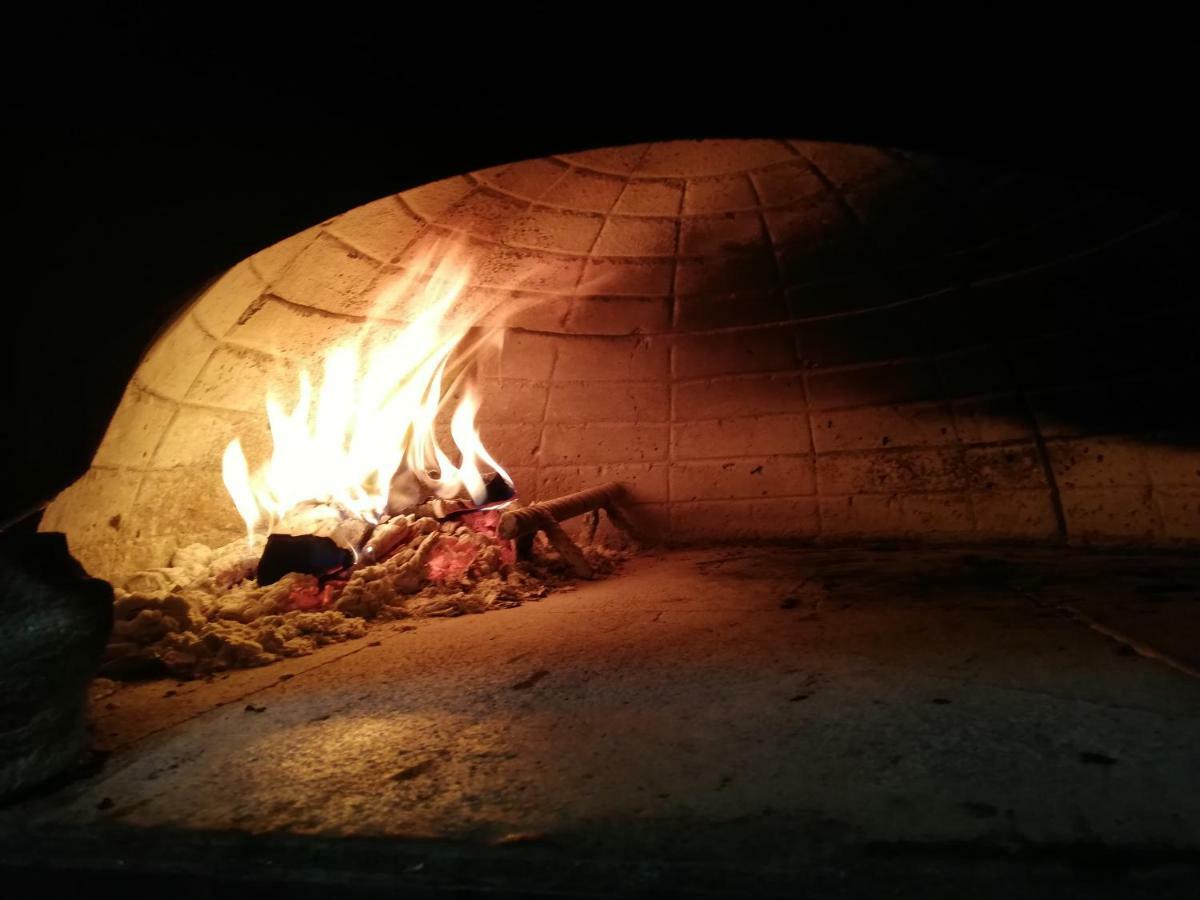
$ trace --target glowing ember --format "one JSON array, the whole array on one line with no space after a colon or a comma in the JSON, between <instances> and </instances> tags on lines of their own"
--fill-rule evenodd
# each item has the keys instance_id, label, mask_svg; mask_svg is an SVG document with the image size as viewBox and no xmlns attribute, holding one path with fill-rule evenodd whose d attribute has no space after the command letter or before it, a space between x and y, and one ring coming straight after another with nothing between
<instances>
[{"instance_id":1,"label":"glowing ember","mask_svg":"<svg viewBox=\"0 0 1200 900\"><path fill-rule=\"evenodd\" d=\"M453 539L443 538L437 542L430 556L427 567L428 577L435 582L464 577L478 556L480 548L477 543L466 541L460 542Z\"/></svg>"},{"instance_id":2,"label":"glowing ember","mask_svg":"<svg viewBox=\"0 0 1200 900\"><path fill-rule=\"evenodd\" d=\"M322 379L317 386L306 369L299 372L298 399L290 411L268 391L266 407L274 451L263 467L251 474L239 440L231 441L222 460L225 485L250 534L271 530L294 508L309 501L336 504L372 524L390 506L392 511L431 497L446 499L466 495L480 505L488 499L484 475L492 470L511 485L511 479L484 447L474 422L480 403L466 368L482 341L466 346L465 338L478 317L455 307L468 281L468 268L447 254L434 266L419 264L411 271L432 271L431 277L420 283L415 275L400 278L387 288L356 336L325 353ZM438 443L434 425L450 393L460 387L462 396L450 419L450 434L460 461L456 464ZM378 321L398 306L420 311L406 328Z\"/></svg>"}]
</instances>

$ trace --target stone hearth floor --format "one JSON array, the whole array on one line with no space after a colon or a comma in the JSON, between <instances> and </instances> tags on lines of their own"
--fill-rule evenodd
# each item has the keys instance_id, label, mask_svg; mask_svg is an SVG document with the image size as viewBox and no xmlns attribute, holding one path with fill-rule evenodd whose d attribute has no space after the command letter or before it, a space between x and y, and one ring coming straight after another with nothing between
<instances>
[{"instance_id":1,"label":"stone hearth floor","mask_svg":"<svg viewBox=\"0 0 1200 900\"><path fill-rule=\"evenodd\" d=\"M632 560L620 575L511 610L373 629L366 638L281 664L202 681L131 684L96 703L96 741L112 751L101 770L0 810L0 868L47 891L90 885L168 889L180 897L285 888L288 896L365 896L397 888L410 896L447 893L791 896L797 887L844 896L875 896L881 885L902 896L1030 896L1172 896L1200 872L1200 679L1185 670L1200 669L1200 561L1193 557L1018 549L755 548L655 552Z\"/></svg>"}]
</instances>

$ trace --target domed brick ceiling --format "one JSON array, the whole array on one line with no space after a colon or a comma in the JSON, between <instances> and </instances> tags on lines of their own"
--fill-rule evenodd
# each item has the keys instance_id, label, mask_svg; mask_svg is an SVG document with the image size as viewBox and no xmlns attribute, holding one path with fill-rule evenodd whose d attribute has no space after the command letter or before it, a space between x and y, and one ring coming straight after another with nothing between
<instances>
[{"instance_id":1,"label":"domed brick ceiling","mask_svg":"<svg viewBox=\"0 0 1200 900\"><path fill-rule=\"evenodd\" d=\"M1099 190L1052 179L882 149L781 140L672 142L591 151L503 165L390 196L321 223L238 264L199 296L145 355L87 475L51 504L40 527L67 532L73 551L93 573L107 577L164 562L181 542L224 543L245 531L221 479L221 452L238 435L253 466L270 452L263 401L267 384L292 385L300 367L317 371L320 352L361 325L380 292L447 240L467 247L473 274L463 302L494 310L489 321L504 324L503 348L482 358L481 436L530 499L614 479L628 483L643 526L663 540L924 538L942 540L1071 540L1163 544L1200 538L1200 456L1192 448L1191 408L1168 400L1194 382L1194 283L1186 265L1196 230L1188 218Z\"/></svg>"}]
</instances>

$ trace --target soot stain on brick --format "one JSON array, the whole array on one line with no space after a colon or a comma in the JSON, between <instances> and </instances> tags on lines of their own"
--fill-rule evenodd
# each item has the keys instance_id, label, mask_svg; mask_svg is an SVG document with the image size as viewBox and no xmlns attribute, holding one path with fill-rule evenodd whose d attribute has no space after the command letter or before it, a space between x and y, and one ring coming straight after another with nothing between
<instances>
[{"instance_id":1,"label":"soot stain on brick","mask_svg":"<svg viewBox=\"0 0 1200 900\"><path fill-rule=\"evenodd\" d=\"M540 681L551 673L546 670L539 670L527 678L511 686L513 690L523 690L532 688Z\"/></svg>"}]
</instances>

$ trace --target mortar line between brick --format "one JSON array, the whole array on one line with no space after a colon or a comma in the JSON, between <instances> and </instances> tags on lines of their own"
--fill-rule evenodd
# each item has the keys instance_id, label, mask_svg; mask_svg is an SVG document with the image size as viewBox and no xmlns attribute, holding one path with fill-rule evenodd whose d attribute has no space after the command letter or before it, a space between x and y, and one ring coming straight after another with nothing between
<instances>
[{"instance_id":1,"label":"mortar line between brick","mask_svg":"<svg viewBox=\"0 0 1200 900\"><path fill-rule=\"evenodd\" d=\"M685 179L690 177L682 173L639 174L640 167L653 147L653 143L647 143L638 161L628 173L599 168L567 159L562 154L555 154L546 158L559 163L572 166L590 174L612 177L625 177L631 180L639 181L672 180ZM729 177L737 172L721 172L716 174L693 176L694 181L718 181ZM758 170L766 170L793 165L792 159L781 159L776 161L758 166Z\"/></svg>"},{"instance_id":2,"label":"mortar line between brick","mask_svg":"<svg viewBox=\"0 0 1200 900\"><path fill-rule=\"evenodd\" d=\"M957 285L858 309L792 318L776 322L734 326L690 332L688 334L712 334L801 325L807 323L850 318L898 308L972 287L992 285L1056 267L1103 251L1121 242L1172 220L1177 214L1168 213L1151 221L1092 245L1019 270L978 279ZM666 260L665 256L647 257L611 256L595 257L538 248L527 248L550 257L572 261L599 259L633 264ZM428 228L443 235L466 239L468 243L507 249L523 249L445 226L431 223ZM499 284L486 284L471 282L468 287L499 291L541 294L551 297L563 296L563 291ZM311 307L304 307L324 315L354 318L353 314L347 314ZM635 298L661 298L662 293L615 295ZM266 285L265 292L270 293L274 283L269 283L255 270ZM825 283L819 281L793 285L794 289L808 285ZM391 267L405 269L402 265L391 263ZM527 328L533 333L551 333L532 330ZM696 296L710 296L699 292Z\"/></svg>"},{"instance_id":3,"label":"mortar line between brick","mask_svg":"<svg viewBox=\"0 0 1200 900\"><path fill-rule=\"evenodd\" d=\"M581 265L570 295L570 300L559 324L561 328L565 330L574 306L580 294L580 289L597 245L607 226L613 210L629 184L628 179L625 185L613 200L606 212L601 215L600 227L590 242L586 254L582 256L583 261Z\"/></svg>"},{"instance_id":4,"label":"mortar line between brick","mask_svg":"<svg viewBox=\"0 0 1200 900\"><path fill-rule=\"evenodd\" d=\"M955 444L963 449L965 459L967 450L979 446L964 441L959 427L959 417L955 410L955 403L947 388L941 366L932 365L934 386L942 398L938 403L949 421ZM977 491L973 490L974 486L969 484L967 492L971 521L971 528L973 532L979 532L979 518L977 510Z\"/></svg>"},{"instance_id":5,"label":"mortar line between brick","mask_svg":"<svg viewBox=\"0 0 1200 900\"><path fill-rule=\"evenodd\" d=\"M810 444L811 466L810 470L815 500L814 504L818 537L824 533L823 513L821 507L821 489L817 466L817 454L814 428L809 394L808 373L800 356L799 342L793 334L793 353L800 364L801 374L800 380L805 419ZM779 249L769 228L763 207L762 195L753 172L749 172L745 175L758 206L758 217L762 233L771 251L776 284L779 295L779 302L787 313L791 312L787 302L786 279Z\"/></svg>"},{"instance_id":6,"label":"mortar line between brick","mask_svg":"<svg viewBox=\"0 0 1200 900\"><path fill-rule=\"evenodd\" d=\"M1138 454L1139 466L1149 495L1148 499L1153 513L1156 531L1155 539L1161 541L1167 538L1166 520L1159 499L1157 487L1154 483L1144 445L1138 442Z\"/></svg>"},{"instance_id":7,"label":"mortar line between brick","mask_svg":"<svg viewBox=\"0 0 1200 900\"><path fill-rule=\"evenodd\" d=\"M676 397L677 349L675 342L670 340L667 347L668 359L668 415L669 419L667 464L668 529L670 530L673 517L671 513L671 505L675 503L675 480L672 476L672 471L676 462L676 435L677 413ZM689 181L684 178L677 203L674 222L673 243L674 251L671 272L671 326L673 332L677 330L680 312L679 307L679 260L682 238L682 218Z\"/></svg>"},{"instance_id":8,"label":"mortar line between brick","mask_svg":"<svg viewBox=\"0 0 1200 900\"><path fill-rule=\"evenodd\" d=\"M554 209L562 209L564 208L542 202L541 198L545 197L555 188L572 172L578 169L579 167L565 160L557 159L554 160L563 164L563 168L554 180L547 185L536 197L528 199L531 205L535 205L543 206ZM500 189L490 185L489 186L502 193L507 193Z\"/></svg>"},{"instance_id":9,"label":"mortar line between brick","mask_svg":"<svg viewBox=\"0 0 1200 900\"><path fill-rule=\"evenodd\" d=\"M797 148L793 148L796 155L811 172L822 184L834 201L848 218L854 223L863 234L871 245L875 247L875 242L871 237L869 229L849 203L840 187L835 184L808 156Z\"/></svg>"},{"instance_id":10,"label":"mortar line between brick","mask_svg":"<svg viewBox=\"0 0 1200 900\"><path fill-rule=\"evenodd\" d=\"M546 393L542 406L540 422L538 432L538 442L533 452L533 463L535 470L535 479L540 487L543 466L541 453L545 440L545 435L548 423L548 408L554 381L554 377L558 367L559 355L559 349L556 344L552 349L551 364Z\"/></svg>"},{"instance_id":11,"label":"mortar line between brick","mask_svg":"<svg viewBox=\"0 0 1200 900\"><path fill-rule=\"evenodd\" d=\"M425 216L417 212L408 202L404 197L405 191L397 194L391 195L404 212L423 226L427 226L431 223Z\"/></svg>"},{"instance_id":12,"label":"mortar line between brick","mask_svg":"<svg viewBox=\"0 0 1200 900\"><path fill-rule=\"evenodd\" d=\"M1054 512L1060 542L1065 543L1068 539L1068 527L1060 492L1050 459L1045 438L1026 389L1020 386L1008 346L1004 344L1000 344L1004 351L1004 357L1012 384L1021 400L1025 413L1029 418L1034 442L1048 489L1052 507Z\"/></svg>"},{"instance_id":13,"label":"mortar line between brick","mask_svg":"<svg viewBox=\"0 0 1200 900\"><path fill-rule=\"evenodd\" d=\"M256 258L275 245L264 248L246 259L248 264L268 290L290 270L296 259L313 245L323 232L320 226L322 222L317 225L313 227L313 235L303 246L296 249L295 253L288 257L286 261L280 265L274 279L269 279L255 263ZM284 238L284 241L292 240L296 235Z\"/></svg>"},{"instance_id":14,"label":"mortar line between brick","mask_svg":"<svg viewBox=\"0 0 1200 900\"><path fill-rule=\"evenodd\" d=\"M673 340L667 343L667 377L670 394L667 399L667 414L672 422L667 431L667 528L671 529L674 518L670 511L676 501L676 481L672 477L676 456L676 434L678 410L676 404L676 393L678 366L676 344ZM676 208L673 238L674 252L671 262L671 328L673 332L679 329L679 252L683 245L683 211L688 195L689 179L683 179L683 186L679 191L679 198Z\"/></svg>"},{"instance_id":15,"label":"mortar line between brick","mask_svg":"<svg viewBox=\"0 0 1200 900\"><path fill-rule=\"evenodd\" d=\"M964 447L953 444L897 444L882 448L876 446L806 452L751 453L746 455L721 454L710 457L687 456L676 458L679 463L708 462L721 459L750 461L764 459L817 457L834 459L877 456L905 452L952 453L1027 447L1035 443L1029 438L1014 438L1004 440L975 443ZM145 473L184 468L192 468L204 470L205 466L120 466L94 463L90 468L103 471L123 471ZM585 429L592 425L629 425L625 420L589 420L584 422L558 421L550 423L561 429ZM179 403L180 407L197 408L246 416L255 415L248 412L224 409L219 407L202 407L189 403ZM728 421L730 419L705 419L701 420L685 420L675 424L696 425ZM1045 489L1041 486L1008 487L1013 491L1041 492ZM962 489L947 490L922 490L917 493L962 493ZM1094 435L1087 438L1064 438L1058 440L1101 440L1103 435ZM673 424L667 421L646 421L640 424L666 426ZM1157 484L1153 487L1170 488L1171 484ZM748 418L759 420L771 417L753 416ZM780 417L795 415L790 413L781 413ZM1129 438L1129 435L1117 435L1113 437ZM1088 490L1102 490L1097 486ZM553 464L544 468L554 468Z\"/></svg>"},{"instance_id":16,"label":"mortar line between brick","mask_svg":"<svg viewBox=\"0 0 1200 900\"><path fill-rule=\"evenodd\" d=\"M174 403L170 418L160 433L149 456L149 460L152 462L156 459L168 435L172 430L181 413L182 407L180 403Z\"/></svg>"},{"instance_id":17,"label":"mortar line between brick","mask_svg":"<svg viewBox=\"0 0 1200 900\"><path fill-rule=\"evenodd\" d=\"M356 254L374 264L378 270L388 263L356 245L351 241L329 230L330 226L336 225L336 218L320 228L320 235L339 246L343 250Z\"/></svg>"}]
</instances>

